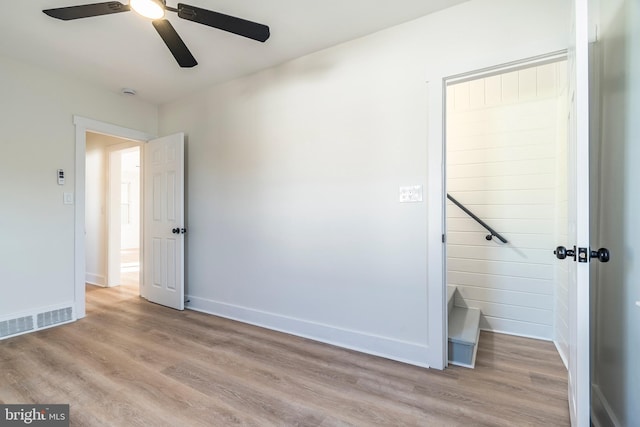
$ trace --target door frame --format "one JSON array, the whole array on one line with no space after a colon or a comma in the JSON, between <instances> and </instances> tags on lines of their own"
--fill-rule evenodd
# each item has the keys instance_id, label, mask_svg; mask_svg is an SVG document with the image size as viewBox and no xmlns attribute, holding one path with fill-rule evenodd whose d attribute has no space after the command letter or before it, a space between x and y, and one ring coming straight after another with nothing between
<instances>
[{"instance_id":1,"label":"door frame","mask_svg":"<svg viewBox=\"0 0 640 427\"><path fill-rule=\"evenodd\" d=\"M429 318L429 337L436 337L429 345L434 347L441 360L429 361L430 368L443 369L448 365L448 332L446 290L446 186L446 87L448 83L465 81L482 76L486 77L495 74L528 66L556 61L567 57L567 49L542 54L486 67L454 73L428 81L429 110L428 143L428 173L427 202L430 207L428 211L428 270Z\"/></svg>"},{"instance_id":2,"label":"door frame","mask_svg":"<svg viewBox=\"0 0 640 427\"><path fill-rule=\"evenodd\" d=\"M85 238L85 190L86 168L86 132L102 134L143 143L143 144L157 136L140 131L88 118L74 115L73 120L75 127L75 175L74 244L74 297L75 313L77 320L86 316L85 285L86 281Z\"/></svg>"}]
</instances>

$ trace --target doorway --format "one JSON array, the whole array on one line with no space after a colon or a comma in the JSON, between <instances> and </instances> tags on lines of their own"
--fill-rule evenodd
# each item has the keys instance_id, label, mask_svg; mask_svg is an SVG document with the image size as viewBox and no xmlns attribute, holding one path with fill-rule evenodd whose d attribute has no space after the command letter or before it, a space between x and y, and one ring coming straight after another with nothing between
<instances>
[{"instance_id":1,"label":"doorway","mask_svg":"<svg viewBox=\"0 0 640 427\"><path fill-rule=\"evenodd\" d=\"M110 148L109 157L109 189L108 193L109 207L108 233L109 237L108 251L109 267L110 286L127 286L133 288L139 294L140 275L141 219L141 171L140 146L129 147L130 143L125 143L124 148L120 145Z\"/></svg>"},{"instance_id":2,"label":"doorway","mask_svg":"<svg viewBox=\"0 0 640 427\"><path fill-rule=\"evenodd\" d=\"M455 289L454 306L480 308L480 329L495 332L554 341L566 365L566 345L568 338L568 298L566 274L557 265L550 249L566 235L567 201L566 187L567 69L565 54L554 54L493 69L445 79L445 185L446 283Z\"/></svg>"},{"instance_id":3,"label":"doorway","mask_svg":"<svg viewBox=\"0 0 640 427\"><path fill-rule=\"evenodd\" d=\"M136 294L140 293L141 189L141 178L140 143L102 134L86 132L85 213L86 228L85 234L86 283L94 285L107 287L124 286L135 288Z\"/></svg>"}]
</instances>

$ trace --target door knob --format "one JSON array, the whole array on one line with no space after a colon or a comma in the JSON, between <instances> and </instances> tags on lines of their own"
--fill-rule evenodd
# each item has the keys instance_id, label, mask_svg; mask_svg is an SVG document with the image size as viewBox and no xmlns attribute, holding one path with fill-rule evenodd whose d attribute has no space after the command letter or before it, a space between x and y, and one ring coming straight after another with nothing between
<instances>
[{"instance_id":1,"label":"door knob","mask_svg":"<svg viewBox=\"0 0 640 427\"><path fill-rule=\"evenodd\" d=\"M180 228L173 228L172 231L173 234L179 234L180 232Z\"/></svg>"},{"instance_id":2,"label":"door knob","mask_svg":"<svg viewBox=\"0 0 640 427\"><path fill-rule=\"evenodd\" d=\"M605 263L609 261L610 259L610 253L608 249L604 248L600 248L598 251L591 250L590 254L590 258L592 259L596 258L601 262Z\"/></svg>"},{"instance_id":3,"label":"door knob","mask_svg":"<svg viewBox=\"0 0 640 427\"><path fill-rule=\"evenodd\" d=\"M180 231L181 234L185 234L187 232L186 228L181 228Z\"/></svg>"},{"instance_id":4,"label":"door knob","mask_svg":"<svg viewBox=\"0 0 640 427\"><path fill-rule=\"evenodd\" d=\"M554 253L558 259L563 260L567 258L567 256L572 257L575 261L575 246L573 250L569 249L570 250L567 249L563 246L558 246L554 252Z\"/></svg>"}]
</instances>

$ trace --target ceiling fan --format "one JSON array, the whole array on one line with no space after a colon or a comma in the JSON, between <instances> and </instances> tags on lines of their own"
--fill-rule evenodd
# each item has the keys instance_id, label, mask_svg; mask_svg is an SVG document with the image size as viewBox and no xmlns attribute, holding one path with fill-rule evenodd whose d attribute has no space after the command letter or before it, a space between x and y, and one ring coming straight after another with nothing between
<instances>
[{"instance_id":1,"label":"ceiling fan","mask_svg":"<svg viewBox=\"0 0 640 427\"><path fill-rule=\"evenodd\" d=\"M239 18L181 3L175 8L166 5L166 0L130 0L128 5L114 1L42 10L44 13L51 17L63 20L70 20L105 15L133 10L143 16L152 20L152 24L169 49L180 66L184 68L196 67L197 62L170 22L164 18L167 11L177 13L180 18L229 32L261 42L265 42L270 37L270 31L268 26Z\"/></svg>"}]
</instances>

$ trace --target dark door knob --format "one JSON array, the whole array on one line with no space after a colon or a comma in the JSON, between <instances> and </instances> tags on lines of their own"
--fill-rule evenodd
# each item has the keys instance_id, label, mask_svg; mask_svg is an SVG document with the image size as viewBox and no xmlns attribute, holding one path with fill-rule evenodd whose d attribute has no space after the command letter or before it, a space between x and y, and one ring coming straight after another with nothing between
<instances>
[{"instance_id":1,"label":"dark door knob","mask_svg":"<svg viewBox=\"0 0 640 427\"><path fill-rule=\"evenodd\" d=\"M563 246L558 246L554 252L554 253L558 259L563 260L567 258L567 256L572 257L575 261L575 246L573 250L569 250L567 249Z\"/></svg>"},{"instance_id":2,"label":"dark door knob","mask_svg":"<svg viewBox=\"0 0 640 427\"><path fill-rule=\"evenodd\" d=\"M600 248L600 249L596 251L592 250L590 254L590 259L596 258L601 262L605 263L609 261L610 259L610 253L608 249L604 248Z\"/></svg>"},{"instance_id":3,"label":"dark door knob","mask_svg":"<svg viewBox=\"0 0 640 427\"><path fill-rule=\"evenodd\" d=\"M180 232L180 228L173 228L172 231L173 234L179 234Z\"/></svg>"}]
</instances>

